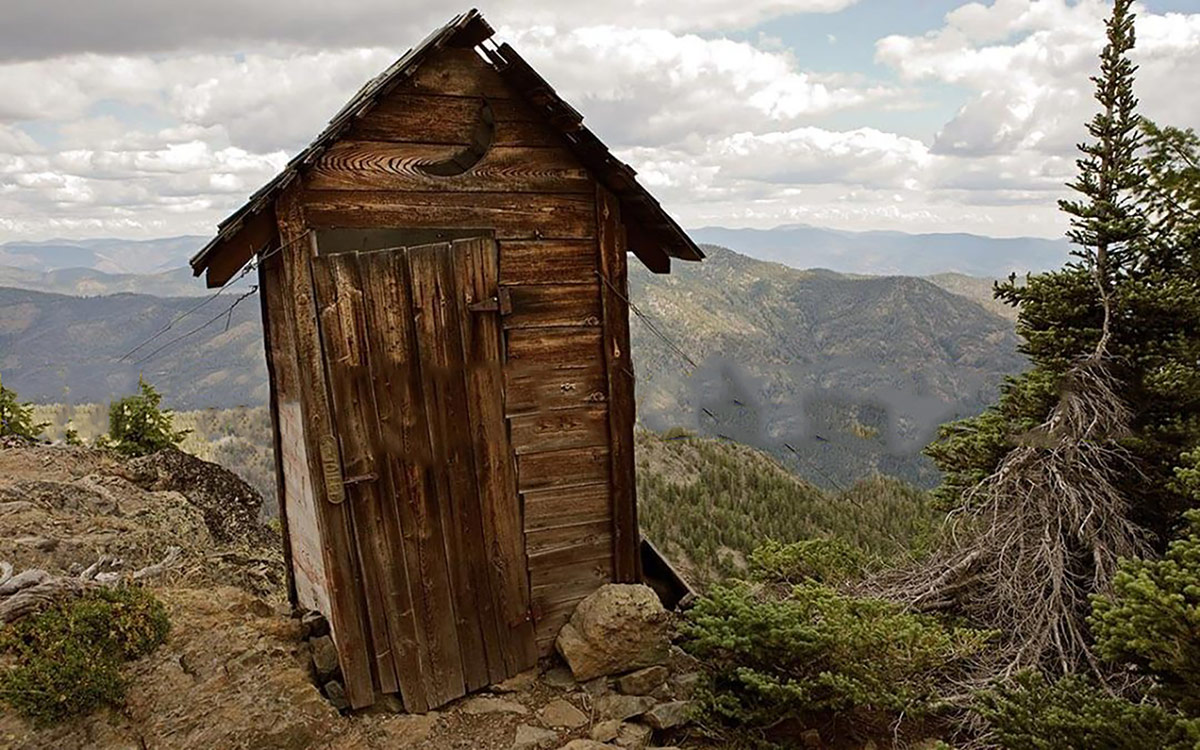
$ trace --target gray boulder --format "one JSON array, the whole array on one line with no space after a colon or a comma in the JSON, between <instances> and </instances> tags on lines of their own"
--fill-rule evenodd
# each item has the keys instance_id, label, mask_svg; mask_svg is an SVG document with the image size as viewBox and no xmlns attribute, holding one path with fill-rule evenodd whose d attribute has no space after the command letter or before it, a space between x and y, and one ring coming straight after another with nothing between
<instances>
[{"instance_id":1,"label":"gray boulder","mask_svg":"<svg viewBox=\"0 0 1200 750\"><path fill-rule=\"evenodd\" d=\"M667 660L670 645L669 634L670 615L663 607L656 594L647 586L635 584L606 584L581 601L557 638L556 647L567 663L575 679L582 682L599 677L627 672L644 667L662 664Z\"/></svg>"}]
</instances>

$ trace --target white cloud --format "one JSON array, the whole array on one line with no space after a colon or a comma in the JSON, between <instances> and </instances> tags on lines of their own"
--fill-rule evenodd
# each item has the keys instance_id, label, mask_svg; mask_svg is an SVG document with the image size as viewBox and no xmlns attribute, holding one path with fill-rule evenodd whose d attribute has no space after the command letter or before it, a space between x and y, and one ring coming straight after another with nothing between
<instances>
[{"instance_id":1,"label":"white cloud","mask_svg":"<svg viewBox=\"0 0 1200 750\"><path fill-rule=\"evenodd\" d=\"M346 4L324 0L210 0L202 4L163 3L156 0L108 0L102 3L71 0L8 3L0 30L0 59L36 59L80 52L114 53L244 49L266 44L290 43L325 49L395 45L396 40L416 39L449 19L454 10L439 0L412 0L400 4L389 0L358 0ZM523 27L541 24L564 26L620 25L635 28L660 28L675 31L702 31L743 29L776 17L796 14L834 12L854 4L858 0L696 0L681 4L639 0L629 3L601 2L581 3L556 0L489 0L478 5L492 24Z\"/></svg>"}]
</instances>

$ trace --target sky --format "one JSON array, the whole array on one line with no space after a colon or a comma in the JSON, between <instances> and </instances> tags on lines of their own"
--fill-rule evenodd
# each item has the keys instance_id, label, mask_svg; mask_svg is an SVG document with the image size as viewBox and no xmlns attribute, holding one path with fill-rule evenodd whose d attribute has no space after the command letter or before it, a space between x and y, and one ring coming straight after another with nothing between
<instances>
[{"instance_id":1,"label":"sky","mask_svg":"<svg viewBox=\"0 0 1200 750\"><path fill-rule=\"evenodd\" d=\"M1075 148L1095 107L1090 81L1102 43L1108 3L1097 0L730 0L563 2L559 0L486 0L479 6L491 24L584 115L586 124L639 173L639 178L684 226L770 227L796 223L844 229L974 233L995 236L1062 236L1066 222L1054 206L1075 172ZM438 0L209 0L201 4L152 0L0 0L0 241L58 237L206 235L310 141L358 88L455 12ZM1143 114L1161 123L1200 128L1200 0L1145 0L1137 4L1137 88Z\"/></svg>"}]
</instances>

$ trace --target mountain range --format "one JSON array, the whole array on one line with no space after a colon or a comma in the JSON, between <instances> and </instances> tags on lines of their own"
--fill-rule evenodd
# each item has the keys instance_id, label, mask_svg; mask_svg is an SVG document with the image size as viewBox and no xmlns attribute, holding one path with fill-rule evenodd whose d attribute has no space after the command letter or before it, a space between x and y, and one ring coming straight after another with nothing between
<instances>
[{"instance_id":1,"label":"mountain range","mask_svg":"<svg viewBox=\"0 0 1200 750\"><path fill-rule=\"evenodd\" d=\"M706 227L688 231L696 241L733 248L754 258L779 262L800 269L825 268L843 273L922 276L951 272L992 279L1061 267L1068 258L1070 246L1066 241L1029 237L997 238L962 233L914 234L891 231L852 232L801 225L785 225L770 229L735 229L720 227Z\"/></svg>"},{"instance_id":2,"label":"mountain range","mask_svg":"<svg viewBox=\"0 0 1200 750\"><path fill-rule=\"evenodd\" d=\"M682 428L759 447L824 485L839 486L871 473L893 474L927 486L937 475L920 451L942 421L976 412L993 399L1001 379L1024 368L1011 321L982 306L988 281L955 276L947 277L966 291L959 295L921 278L843 275L828 270L802 271L709 245L704 263L677 263L670 275L659 276L631 263L630 294L640 313L631 323L640 421L652 429ZM24 399L41 402L102 402L133 391L140 374L158 386L172 407L186 409L262 404L267 393L257 298L247 299L226 316L223 312L248 284L242 284L195 311L198 298L125 293L88 297L0 287L0 374ZM73 291L125 289L170 290L191 283L176 270L143 276L53 271L38 273L32 282ZM125 357L134 347L158 333L156 340Z\"/></svg>"}]
</instances>

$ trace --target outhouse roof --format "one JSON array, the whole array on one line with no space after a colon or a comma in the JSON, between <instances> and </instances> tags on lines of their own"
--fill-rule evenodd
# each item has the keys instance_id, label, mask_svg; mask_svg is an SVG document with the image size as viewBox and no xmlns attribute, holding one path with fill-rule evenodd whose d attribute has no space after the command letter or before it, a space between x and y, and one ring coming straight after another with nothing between
<instances>
[{"instance_id":1,"label":"outhouse roof","mask_svg":"<svg viewBox=\"0 0 1200 750\"><path fill-rule=\"evenodd\" d=\"M196 276L208 270L208 286L222 286L237 270L275 241L274 199L379 102L413 74L420 64L436 51L447 47L474 48L492 36L493 30L476 9L454 17L361 88L310 145L291 159L283 171L253 194L247 203L219 224L217 234L189 262ZM613 154L583 123L583 117L556 93L555 89L506 43L490 48L480 47L492 67L546 122L562 134L565 144L598 181L617 196L626 225L638 229L629 238L629 247L652 271L669 272L670 258L699 261L705 255L635 177L635 171ZM212 267L220 256L218 273Z\"/></svg>"}]
</instances>

